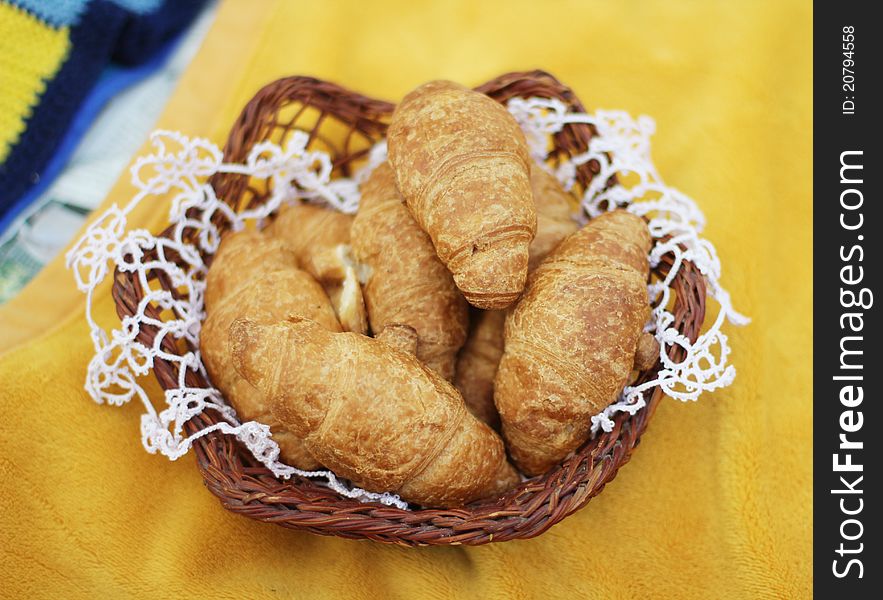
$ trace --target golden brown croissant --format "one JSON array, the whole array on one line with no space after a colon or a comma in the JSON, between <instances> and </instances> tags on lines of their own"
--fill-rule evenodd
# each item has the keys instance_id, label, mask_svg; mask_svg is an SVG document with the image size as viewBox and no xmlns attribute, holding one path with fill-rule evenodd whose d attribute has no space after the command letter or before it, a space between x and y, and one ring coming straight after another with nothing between
<instances>
[{"instance_id":1,"label":"golden brown croissant","mask_svg":"<svg viewBox=\"0 0 883 600\"><path fill-rule=\"evenodd\" d=\"M495 400L502 422L503 433L512 457L524 473L532 475L544 472L582 444L590 435L590 419L618 398L634 366L638 341L649 315L647 280L649 267L647 256L651 243L648 228L642 219L621 209L595 218L586 227L566 238L532 275L523 297L507 319L505 327L505 349L495 379Z\"/></svg>"},{"instance_id":2,"label":"golden brown croissant","mask_svg":"<svg viewBox=\"0 0 883 600\"><path fill-rule=\"evenodd\" d=\"M310 318L332 331L340 331L340 326L321 286L308 274L294 267L293 256L282 248L280 243L255 232L244 231L225 236L207 276L206 299L211 296L213 300L201 329L200 340L201 355L212 382L235 409L241 421L255 420L269 426L280 449L280 457L286 463L302 469L315 469L320 465L307 451L299 437L281 426L272 414L264 395L233 370L228 336L230 324L237 318L247 317L258 322L275 322L294 314Z\"/></svg>"},{"instance_id":3,"label":"golden brown croissant","mask_svg":"<svg viewBox=\"0 0 883 600\"><path fill-rule=\"evenodd\" d=\"M408 354L415 356L417 355L418 341L418 335L415 329L411 326L398 323L389 323L375 339L380 340L389 345Z\"/></svg>"},{"instance_id":4,"label":"golden brown croissant","mask_svg":"<svg viewBox=\"0 0 883 600\"><path fill-rule=\"evenodd\" d=\"M504 347L503 335L505 316L505 311L480 311L473 319L473 325L466 343L459 355L457 363L455 385L461 392L470 411L495 429L499 428L499 419L493 398L493 382ZM533 271L552 250L568 235L577 230L578 226L571 216L575 200L561 186L557 180L537 165L533 165L531 171L531 185L537 216L537 233L529 248L529 271Z\"/></svg>"},{"instance_id":5,"label":"golden brown croissant","mask_svg":"<svg viewBox=\"0 0 883 600\"><path fill-rule=\"evenodd\" d=\"M413 219L397 189L389 164L385 163L377 168L362 188L360 206L351 229L353 254L358 264L367 266L364 293L371 327L375 335L380 334L388 324L396 323L412 326L418 335L417 357L449 381L453 378L457 352L465 341L468 325L467 303L455 285L451 274L438 258L430 238Z\"/></svg>"},{"instance_id":6,"label":"golden brown croissant","mask_svg":"<svg viewBox=\"0 0 883 600\"><path fill-rule=\"evenodd\" d=\"M578 226L572 217L574 200L573 196L563 189L557 179L538 166L534 164L531 169L530 180L537 216L537 227L536 234L529 248L529 272L533 271L558 244L566 237L577 230Z\"/></svg>"},{"instance_id":7,"label":"golden brown croissant","mask_svg":"<svg viewBox=\"0 0 883 600\"><path fill-rule=\"evenodd\" d=\"M354 217L337 211L309 204L296 204L284 208L278 217L267 229L267 233L282 241L296 257L299 265L322 285L330 299L344 330L367 334L367 320L362 293L355 270L349 257L350 229Z\"/></svg>"},{"instance_id":8,"label":"golden brown croissant","mask_svg":"<svg viewBox=\"0 0 883 600\"><path fill-rule=\"evenodd\" d=\"M242 286L248 283L252 278L278 270L287 270L297 265L296 256L279 242L269 239L259 231L244 230L224 236L214 256L209 270L206 276L206 288L204 296L204 303L207 311L211 311L221 300L232 295Z\"/></svg>"},{"instance_id":9,"label":"golden brown croissant","mask_svg":"<svg viewBox=\"0 0 883 600\"><path fill-rule=\"evenodd\" d=\"M515 120L501 105L484 95L447 81L436 81L420 86L405 97L394 112L388 132L389 157L399 188L416 220L432 240L439 257L452 273L456 284L470 303L480 308L501 309L515 301L523 290L528 269L528 248L536 230L536 216L531 196L529 177L530 161L524 136Z\"/></svg>"},{"instance_id":10,"label":"golden brown croissant","mask_svg":"<svg viewBox=\"0 0 883 600\"><path fill-rule=\"evenodd\" d=\"M493 400L494 378L505 347L503 333L506 311L477 311L473 317L470 333L466 343L459 355L456 372L455 385L462 394L468 409L477 417L495 429L499 429L500 420Z\"/></svg>"},{"instance_id":11,"label":"golden brown croissant","mask_svg":"<svg viewBox=\"0 0 883 600\"><path fill-rule=\"evenodd\" d=\"M492 430L469 414L455 388L413 356L382 341L352 333L333 333L311 320L297 318L269 326L246 320L235 321L230 331L235 368L271 400L274 414L289 429L302 437L311 454L333 471L367 490L396 492L406 500L426 506L458 506L480 498L500 494L518 481L517 473L507 461L502 441Z\"/></svg>"}]
</instances>

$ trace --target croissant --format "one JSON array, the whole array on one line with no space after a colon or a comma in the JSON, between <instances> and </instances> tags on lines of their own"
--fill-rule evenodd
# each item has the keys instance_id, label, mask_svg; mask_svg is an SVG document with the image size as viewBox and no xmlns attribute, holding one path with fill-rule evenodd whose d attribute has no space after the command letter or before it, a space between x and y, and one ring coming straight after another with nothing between
<instances>
[{"instance_id":1,"label":"croissant","mask_svg":"<svg viewBox=\"0 0 883 600\"><path fill-rule=\"evenodd\" d=\"M287 270L297 265L296 256L279 242L271 240L261 233L253 230L244 230L224 236L214 256L209 270L206 276L206 285L204 300L206 311L210 312L222 300L232 295L242 286L248 283L252 278L278 270Z\"/></svg>"},{"instance_id":2,"label":"croissant","mask_svg":"<svg viewBox=\"0 0 883 600\"><path fill-rule=\"evenodd\" d=\"M375 170L363 186L360 205L351 230L353 255L357 262L367 267L363 291L367 306L370 324L375 335L380 334L388 324L397 323L413 327L418 336L417 357L445 378L451 380L454 374L456 355L466 338L468 325L468 308L450 273L440 261L427 234L414 221L398 191L389 165L385 162Z\"/></svg>"},{"instance_id":3,"label":"croissant","mask_svg":"<svg viewBox=\"0 0 883 600\"><path fill-rule=\"evenodd\" d=\"M352 333L334 333L308 319L295 318L268 326L247 320L236 320L230 330L234 368L270 399L273 413L282 424L301 437L311 454L331 470L368 490L396 492L404 499L424 506L451 507L501 493L519 481L516 472L507 461L502 440L489 428L468 413L456 389L412 355L384 341Z\"/></svg>"},{"instance_id":4,"label":"croissant","mask_svg":"<svg viewBox=\"0 0 883 600\"><path fill-rule=\"evenodd\" d=\"M324 291L312 277L294 266L293 256L284 249L280 243L255 232L243 231L225 237L216 255L207 277L206 300L213 298L200 333L200 347L202 359L211 380L233 407L242 421L253 420L268 425L280 449L280 457L286 463L305 470L315 469L321 465L308 453L299 437L283 427L273 415L263 394L233 370L228 338L229 328L234 320L246 316L258 322L274 322L292 315L300 315L314 320L330 331L340 331L340 326Z\"/></svg>"},{"instance_id":5,"label":"croissant","mask_svg":"<svg viewBox=\"0 0 883 600\"><path fill-rule=\"evenodd\" d=\"M590 419L618 398L635 365L637 346L650 311L646 284L649 268L647 256L651 243L648 227L641 218L621 209L593 219L587 226L566 238L532 275L521 300L508 317L505 326L505 348L495 379L494 399L502 421L502 429L512 458L525 474L534 475L544 472L582 444L590 436Z\"/></svg>"},{"instance_id":6,"label":"croissant","mask_svg":"<svg viewBox=\"0 0 883 600\"><path fill-rule=\"evenodd\" d=\"M461 393L468 408L474 415L495 429L499 429L500 419L493 401L494 379L504 348L504 338L503 334L506 311L479 311L472 319L473 323L467 341L459 355L456 370L455 385Z\"/></svg>"},{"instance_id":7,"label":"croissant","mask_svg":"<svg viewBox=\"0 0 883 600\"><path fill-rule=\"evenodd\" d=\"M466 343L460 353L457 361L455 385L461 392L470 411L495 429L499 428L499 419L493 397L493 382L504 347L503 331L506 311L480 311L473 319L473 325ZM532 165L530 179L537 217L537 232L529 248L529 273L534 271L550 252L567 236L577 230L578 226L571 216L575 202L572 196L565 191L556 179L537 165Z\"/></svg>"},{"instance_id":8,"label":"croissant","mask_svg":"<svg viewBox=\"0 0 883 600\"><path fill-rule=\"evenodd\" d=\"M548 254L553 251L562 240L579 228L572 216L574 201L573 196L564 190L556 178L537 165L532 165L530 176L531 187L537 215L537 224L536 235L529 247L529 273L535 270Z\"/></svg>"},{"instance_id":9,"label":"croissant","mask_svg":"<svg viewBox=\"0 0 883 600\"><path fill-rule=\"evenodd\" d=\"M502 309L514 302L523 291L528 267L528 248L536 230L536 216L531 196L529 177L530 161L524 136L516 121L501 105L484 95L447 81L436 81L423 85L406 95L393 114L387 136L390 161L400 190L417 222L431 238L440 259L452 273L457 286L472 305L487 309Z\"/></svg>"},{"instance_id":10,"label":"croissant","mask_svg":"<svg viewBox=\"0 0 883 600\"><path fill-rule=\"evenodd\" d=\"M278 217L266 230L268 234L282 241L295 256L300 266L322 284L332 303L341 325L344 330L367 334L368 324L361 288L349 254L350 232L353 216L311 204L296 204L284 208Z\"/></svg>"}]
</instances>

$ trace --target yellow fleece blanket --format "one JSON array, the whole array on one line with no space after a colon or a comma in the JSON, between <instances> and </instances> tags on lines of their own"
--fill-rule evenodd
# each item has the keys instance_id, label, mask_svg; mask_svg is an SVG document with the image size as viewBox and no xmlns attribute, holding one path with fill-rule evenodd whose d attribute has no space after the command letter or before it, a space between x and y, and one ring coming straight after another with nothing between
<instances>
[{"instance_id":1,"label":"yellow fleece blanket","mask_svg":"<svg viewBox=\"0 0 883 600\"><path fill-rule=\"evenodd\" d=\"M204 487L190 455L174 463L146 453L139 444L139 406L116 408L95 405L81 387L92 349L83 315L83 300L59 258L18 297L0 310L0 475L0 542L4 574L0 595L12 597L417 598L760 598L805 598L811 594L811 399L812 327L811 214L812 15L809 3L789 2L444 2L421 8L415 2L306 2L226 0L211 31L158 125L221 141L242 105L262 84L285 74L312 74L382 98L395 99L424 80L449 77L473 85L505 71L540 67L573 87L590 108L620 108L657 119L653 156L666 181L696 198L709 219L705 235L716 244L736 308L754 318L749 328L729 330L738 376L733 386L688 404L665 399L633 459L606 490L585 508L537 539L478 547L405 549L294 532L229 514ZM165 213L142 205L131 223L157 231ZM116 319L108 293L97 302L97 313L110 325ZM132 192L125 175L106 201L126 202Z\"/></svg>"}]
</instances>

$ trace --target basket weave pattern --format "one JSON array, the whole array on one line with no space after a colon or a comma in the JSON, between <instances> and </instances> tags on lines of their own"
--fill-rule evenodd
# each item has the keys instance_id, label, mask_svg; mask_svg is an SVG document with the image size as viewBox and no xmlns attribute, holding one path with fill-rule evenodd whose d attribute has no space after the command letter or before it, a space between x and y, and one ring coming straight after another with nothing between
<instances>
[{"instance_id":1,"label":"basket weave pattern","mask_svg":"<svg viewBox=\"0 0 883 600\"><path fill-rule=\"evenodd\" d=\"M613 479L621 466L628 462L661 398L662 391L655 387L645 407L634 414L617 413L612 431L601 433L543 476L533 477L499 499L482 501L460 509L402 509L345 498L312 480L297 477L281 482L232 437L216 431L196 440L194 446L199 470L208 489L219 498L225 508L248 517L314 533L406 545L479 544L534 537L585 505ZM224 151L224 161L242 161L256 142L267 140L282 142L296 129L310 133L310 146L330 153L337 175L349 176L354 163L365 156L372 145L383 138L394 104L361 96L337 85L308 77L288 77L267 85L248 103L233 126ZM576 113L585 109L571 90L543 71L508 73L476 88L503 103L514 97L558 98ZM691 263L683 263L673 282L675 328L695 342L705 316L705 280ZM226 173L214 176L211 182L218 197L239 210L265 202L269 194L265 182L250 181L246 176ZM548 157L551 164L586 151L594 129L586 124L569 124L553 137L553 147ZM145 292L135 274L115 271L112 293L120 318L134 315ZM164 390L178 387L178 365L159 359L154 364L154 373ZM224 418L209 409L186 423L188 435ZM598 164L589 162L577 168L577 188L585 188L598 171ZM148 280L178 296L179 291L159 272L150 272ZM158 330L143 323L137 339L150 347ZM196 387L212 387L199 373L187 371L187 384ZM672 265L671 256L665 256L654 272L663 278ZM186 352L167 337L163 341L163 351L175 354ZM163 315L157 306L147 306L146 315L161 320ZM674 344L669 353L673 360L682 359L683 349ZM638 378L641 383L653 378L658 365ZM216 222L223 232L230 223Z\"/></svg>"}]
</instances>

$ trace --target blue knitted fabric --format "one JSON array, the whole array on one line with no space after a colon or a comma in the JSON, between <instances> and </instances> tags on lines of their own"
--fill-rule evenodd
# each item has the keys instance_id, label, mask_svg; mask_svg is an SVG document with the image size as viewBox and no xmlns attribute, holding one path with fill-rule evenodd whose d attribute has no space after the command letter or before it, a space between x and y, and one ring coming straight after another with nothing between
<instances>
[{"instance_id":1,"label":"blue knitted fabric","mask_svg":"<svg viewBox=\"0 0 883 600\"><path fill-rule=\"evenodd\" d=\"M81 104L98 80L103 70L111 63L134 66L146 61L193 20L207 0L0 0L26 12L52 29L67 28L70 41L70 49L60 67L45 84L25 122L25 128L0 165L0 217L19 198L41 179L43 171L64 137Z\"/></svg>"}]
</instances>

